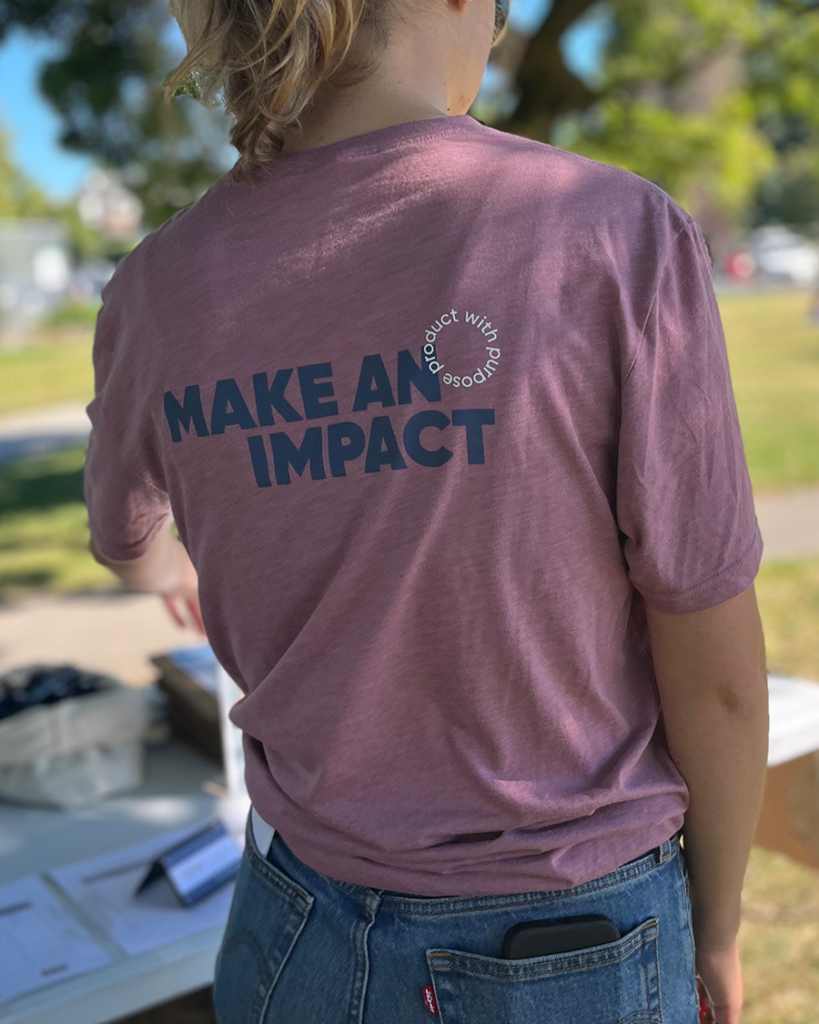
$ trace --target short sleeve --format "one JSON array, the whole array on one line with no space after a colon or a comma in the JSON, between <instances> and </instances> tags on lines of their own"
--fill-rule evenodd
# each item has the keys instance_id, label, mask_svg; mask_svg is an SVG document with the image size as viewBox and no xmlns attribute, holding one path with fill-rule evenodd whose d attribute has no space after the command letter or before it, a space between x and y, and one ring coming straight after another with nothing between
<instances>
[{"instance_id":1,"label":"short sleeve","mask_svg":"<svg viewBox=\"0 0 819 1024\"><path fill-rule=\"evenodd\" d=\"M129 561L145 553L160 528L172 518L169 499L159 478L152 423L146 413L142 383L130 351L140 332L129 307L130 298L127 287L121 287L121 264L103 291L103 303L97 317L93 349L95 396L86 411L91 422L91 429L84 466L84 490L91 536L99 553L109 561Z\"/></svg>"},{"instance_id":2,"label":"short sleeve","mask_svg":"<svg viewBox=\"0 0 819 1024\"><path fill-rule=\"evenodd\" d=\"M737 414L722 323L714 291L710 256L698 225L690 219L671 242L657 277L658 285L633 362L622 384L617 476L616 514L630 579L649 604L667 612L684 613L707 609L739 594L750 586L758 572L763 548Z\"/></svg>"}]
</instances>

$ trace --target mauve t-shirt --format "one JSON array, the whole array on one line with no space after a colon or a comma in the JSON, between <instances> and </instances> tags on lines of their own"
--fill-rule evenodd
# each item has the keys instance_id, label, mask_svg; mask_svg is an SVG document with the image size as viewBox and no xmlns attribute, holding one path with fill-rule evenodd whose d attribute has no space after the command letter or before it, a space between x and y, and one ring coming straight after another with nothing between
<instances>
[{"instance_id":1,"label":"mauve t-shirt","mask_svg":"<svg viewBox=\"0 0 819 1024\"><path fill-rule=\"evenodd\" d=\"M117 561L139 556L171 516L198 572L202 613L213 651L243 691L229 717L244 732L247 788L254 806L304 863L339 880L424 896L512 893L572 887L613 870L670 837L682 825L689 792L666 746L644 606L686 614L726 601L751 586L763 554L708 253L697 223L660 188L634 174L455 115L393 125L261 165L244 184L225 174L193 205L178 212L121 261L103 293L94 349L96 385L85 477L90 529L100 553Z\"/></svg>"}]
</instances>

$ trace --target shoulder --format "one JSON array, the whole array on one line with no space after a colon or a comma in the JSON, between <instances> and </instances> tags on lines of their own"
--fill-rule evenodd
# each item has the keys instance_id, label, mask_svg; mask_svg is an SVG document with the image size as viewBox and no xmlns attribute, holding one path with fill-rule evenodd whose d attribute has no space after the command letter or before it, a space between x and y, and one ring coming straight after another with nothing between
<instances>
[{"instance_id":1,"label":"shoulder","mask_svg":"<svg viewBox=\"0 0 819 1024\"><path fill-rule=\"evenodd\" d=\"M696 223L689 213L657 184L629 170L536 140L514 134L482 124L480 136L487 152L498 157L495 169L509 180L525 183L528 194L546 201L563 216L570 215L575 226L607 230L619 226L661 233L671 237Z\"/></svg>"},{"instance_id":2,"label":"shoulder","mask_svg":"<svg viewBox=\"0 0 819 1024\"><path fill-rule=\"evenodd\" d=\"M136 246L119 260L112 276L101 292L103 304L107 302L136 301L149 290L155 296L157 286L163 284L172 288L175 274L205 240L208 230L207 222L209 210L220 190L227 175L222 175L193 204L179 209L159 226L143 236Z\"/></svg>"}]
</instances>

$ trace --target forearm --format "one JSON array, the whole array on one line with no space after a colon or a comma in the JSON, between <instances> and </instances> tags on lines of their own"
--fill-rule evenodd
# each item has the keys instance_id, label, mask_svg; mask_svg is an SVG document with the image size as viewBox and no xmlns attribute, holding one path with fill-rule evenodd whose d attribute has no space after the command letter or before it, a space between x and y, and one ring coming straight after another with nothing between
<instances>
[{"instance_id":1,"label":"forearm","mask_svg":"<svg viewBox=\"0 0 819 1024\"><path fill-rule=\"evenodd\" d=\"M126 586L133 590L160 593L174 586L175 582L180 576L180 569L188 559L187 553L179 540L172 534L170 524L158 532L150 546L143 555L138 558L126 561L112 561L105 558L96 550L92 539L89 549L97 561L118 576Z\"/></svg>"},{"instance_id":2,"label":"forearm","mask_svg":"<svg viewBox=\"0 0 819 1024\"><path fill-rule=\"evenodd\" d=\"M683 826L683 840L690 879L693 922L697 946L722 948L734 941L739 928L741 891L760 808L766 778L769 728L767 699L752 701L741 709L729 707L717 697L701 699L696 706L668 716L665 724L668 748L688 786L691 798Z\"/></svg>"}]
</instances>

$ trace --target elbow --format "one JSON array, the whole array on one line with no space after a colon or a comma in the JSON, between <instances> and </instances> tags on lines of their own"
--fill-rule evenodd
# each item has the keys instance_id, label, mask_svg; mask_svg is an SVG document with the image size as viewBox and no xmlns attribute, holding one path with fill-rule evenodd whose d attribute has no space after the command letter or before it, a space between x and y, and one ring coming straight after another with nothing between
<instances>
[{"instance_id":1,"label":"elbow","mask_svg":"<svg viewBox=\"0 0 819 1024\"><path fill-rule=\"evenodd\" d=\"M109 569L110 565L107 561L101 554L96 547L93 538L90 538L88 545L88 550L97 563Z\"/></svg>"},{"instance_id":2,"label":"elbow","mask_svg":"<svg viewBox=\"0 0 819 1024\"><path fill-rule=\"evenodd\" d=\"M769 708L769 700L767 678L767 671L757 679L748 681L743 686L725 685L718 688L715 695L720 707L725 713L742 718L756 718L762 715L767 716Z\"/></svg>"}]
</instances>

